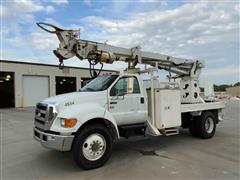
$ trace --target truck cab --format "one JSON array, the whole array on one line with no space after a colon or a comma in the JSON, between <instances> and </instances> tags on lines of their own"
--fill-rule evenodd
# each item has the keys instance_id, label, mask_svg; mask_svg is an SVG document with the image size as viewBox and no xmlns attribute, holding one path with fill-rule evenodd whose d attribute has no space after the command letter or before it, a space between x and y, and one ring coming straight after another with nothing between
<instances>
[{"instance_id":1,"label":"truck cab","mask_svg":"<svg viewBox=\"0 0 240 180\"><path fill-rule=\"evenodd\" d=\"M135 74L124 74L120 75L106 75L100 76L94 79L88 84L82 88L77 92L70 93L54 96L37 103L35 112L34 131L34 138L38 141L45 147L61 151L70 151L72 148L77 135L79 133L85 128L91 125L96 124L102 125L111 135L111 141L119 139L120 135L125 136L124 132L126 132L120 128L129 125L138 125L136 129L141 129L146 127L147 115L147 103L146 92L142 85L142 81L139 75Z\"/></svg>"}]
</instances>

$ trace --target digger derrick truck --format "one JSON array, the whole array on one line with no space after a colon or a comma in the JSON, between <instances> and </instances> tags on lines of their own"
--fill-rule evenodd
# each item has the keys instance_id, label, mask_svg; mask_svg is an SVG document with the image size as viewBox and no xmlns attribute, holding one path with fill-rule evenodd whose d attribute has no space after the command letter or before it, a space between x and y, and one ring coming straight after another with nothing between
<instances>
[{"instance_id":1,"label":"digger derrick truck","mask_svg":"<svg viewBox=\"0 0 240 180\"><path fill-rule=\"evenodd\" d=\"M192 136L205 139L213 137L216 130L216 126L223 118L223 110L225 106L224 102L207 102L199 96L200 90L198 80L201 70L204 66L202 61L196 60L172 57L167 55L142 51L139 46L130 49L109 45L109 44L80 39L79 31L62 29L50 24L44 23L37 23L38 26L48 32L56 34L60 42L59 47L53 51L60 61L59 68L63 68L63 61L75 56L81 60L88 60L90 65L90 73L93 78L89 83L76 92L53 96L41 101L36 105L34 125L34 138L41 143L42 146L59 151L72 151L75 162L81 167L85 169L92 169L102 166L110 157L113 143L123 137L127 138L138 135L163 136L175 135L179 133L179 128L188 128ZM128 63L128 67L123 73L114 75L100 75L94 68L95 64L112 63L116 61L123 61ZM161 82L153 73L160 70L165 70L169 72L169 82ZM150 67L143 70L136 68L136 64L144 64ZM143 81L141 75L147 73L152 77ZM174 79L179 79L178 83Z\"/></svg>"}]
</instances>

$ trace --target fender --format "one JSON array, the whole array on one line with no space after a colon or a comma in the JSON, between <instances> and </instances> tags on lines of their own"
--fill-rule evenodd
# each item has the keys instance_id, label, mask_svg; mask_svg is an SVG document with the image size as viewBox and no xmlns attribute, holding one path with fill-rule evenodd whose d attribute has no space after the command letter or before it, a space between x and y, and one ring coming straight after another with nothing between
<instances>
[{"instance_id":1,"label":"fender","mask_svg":"<svg viewBox=\"0 0 240 180\"><path fill-rule=\"evenodd\" d=\"M118 137L119 137L118 129L117 126L116 122L114 118L109 111L105 110L105 108L100 106L98 103L90 102L91 103L86 103L73 105L67 108L60 112L54 121L50 129L52 131L61 132L61 134L69 135L73 133L78 131L78 130L83 124L92 119L99 118L106 119L106 120L111 122L113 125L117 133ZM63 128L60 124L60 118L75 118L77 119L77 123L74 127L70 128Z\"/></svg>"},{"instance_id":2,"label":"fender","mask_svg":"<svg viewBox=\"0 0 240 180\"><path fill-rule=\"evenodd\" d=\"M104 119L105 119L111 122L114 126L117 133L117 137L119 140L120 137L117 125L115 120L111 113L107 110L105 110Z\"/></svg>"}]
</instances>

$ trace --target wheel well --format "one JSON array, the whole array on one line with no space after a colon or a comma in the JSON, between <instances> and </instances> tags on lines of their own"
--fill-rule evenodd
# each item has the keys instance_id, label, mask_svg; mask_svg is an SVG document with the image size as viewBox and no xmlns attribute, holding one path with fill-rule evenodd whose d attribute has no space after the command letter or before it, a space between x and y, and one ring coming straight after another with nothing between
<instances>
[{"instance_id":1,"label":"wheel well","mask_svg":"<svg viewBox=\"0 0 240 180\"><path fill-rule=\"evenodd\" d=\"M210 113L211 111L214 115L216 119L216 124L220 123L219 122L218 114L218 110L216 109L212 110L209 110Z\"/></svg>"},{"instance_id":2,"label":"wheel well","mask_svg":"<svg viewBox=\"0 0 240 180\"><path fill-rule=\"evenodd\" d=\"M187 112L188 113L182 113L181 115L182 123L182 127L184 128L188 128L190 126L191 120L193 120L194 117L200 117L198 116L194 116ZM220 122L219 121L218 116L218 110L214 109L212 110L210 110L202 111L200 116L206 112L210 112L213 113L216 119L216 123Z\"/></svg>"},{"instance_id":3,"label":"wheel well","mask_svg":"<svg viewBox=\"0 0 240 180\"><path fill-rule=\"evenodd\" d=\"M104 125L107 129L108 127L108 129L112 136L114 142L115 141L118 139L118 133L113 123L106 119L100 118L95 118L90 120L89 120L82 125L81 126L76 133L78 133L80 131L84 128L90 125L96 124L100 124Z\"/></svg>"},{"instance_id":4,"label":"wheel well","mask_svg":"<svg viewBox=\"0 0 240 180\"><path fill-rule=\"evenodd\" d=\"M188 113L182 113L181 115L181 119L182 123L181 124L182 128L189 128L191 123L192 117L193 117L190 113L186 112Z\"/></svg>"},{"instance_id":5,"label":"wheel well","mask_svg":"<svg viewBox=\"0 0 240 180\"><path fill-rule=\"evenodd\" d=\"M206 110L201 112L201 116L202 115L207 112L211 112L214 116L216 120L216 124L218 124L219 121L218 116L218 110L214 109L209 109L211 110Z\"/></svg>"}]
</instances>

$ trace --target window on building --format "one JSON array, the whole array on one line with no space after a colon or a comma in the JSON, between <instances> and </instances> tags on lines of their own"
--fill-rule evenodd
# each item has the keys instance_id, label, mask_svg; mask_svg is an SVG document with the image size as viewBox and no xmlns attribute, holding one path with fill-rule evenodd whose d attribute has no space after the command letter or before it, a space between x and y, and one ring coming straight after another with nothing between
<instances>
[{"instance_id":1,"label":"window on building","mask_svg":"<svg viewBox=\"0 0 240 180\"><path fill-rule=\"evenodd\" d=\"M83 77L82 79L81 77L81 88L88 84L92 79L92 78Z\"/></svg>"},{"instance_id":2,"label":"window on building","mask_svg":"<svg viewBox=\"0 0 240 180\"><path fill-rule=\"evenodd\" d=\"M56 76L55 80L56 82L56 95L65 93L74 92L77 90L76 85L76 77L68 77Z\"/></svg>"}]
</instances>

